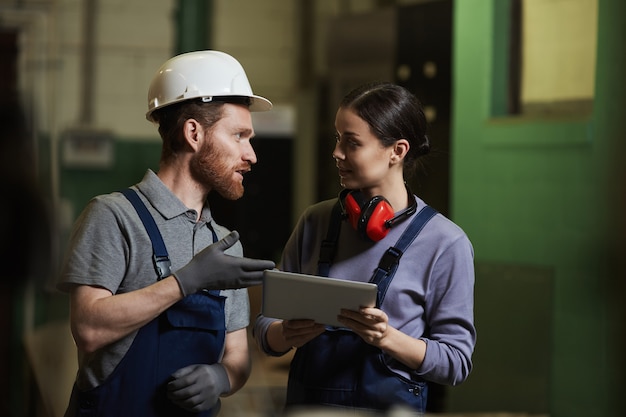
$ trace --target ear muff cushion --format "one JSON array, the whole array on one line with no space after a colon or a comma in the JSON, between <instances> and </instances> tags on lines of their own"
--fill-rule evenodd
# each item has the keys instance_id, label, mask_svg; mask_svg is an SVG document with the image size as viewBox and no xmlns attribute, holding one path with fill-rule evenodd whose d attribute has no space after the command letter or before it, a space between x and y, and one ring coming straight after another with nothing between
<instances>
[{"instance_id":1,"label":"ear muff cushion","mask_svg":"<svg viewBox=\"0 0 626 417\"><path fill-rule=\"evenodd\" d=\"M349 193L346 197L344 201L345 212L347 216L349 222L355 230L358 230L358 224L361 217L361 209L360 194L357 193L355 198L355 193Z\"/></svg>"},{"instance_id":2,"label":"ear muff cushion","mask_svg":"<svg viewBox=\"0 0 626 417\"><path fill-rule=\"evenodd\" d=\"M390 230L386 225L386 221L394 217L394 213L393 209L389 203L384 197L376 196L368 202L366 207L362 209L362 213L359 224L359 230L362 235L373 241L378 241L384 238Z\"/></svg>"}]
</instances>

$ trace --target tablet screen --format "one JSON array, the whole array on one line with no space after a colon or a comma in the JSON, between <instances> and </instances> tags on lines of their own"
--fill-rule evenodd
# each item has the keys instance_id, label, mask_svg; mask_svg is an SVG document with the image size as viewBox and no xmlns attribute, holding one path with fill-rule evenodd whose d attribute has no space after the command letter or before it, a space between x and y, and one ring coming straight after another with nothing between
<instances>
[{"instance_id":1,"label":"tablet screen","mask_svg":"<svg viewBox=\"0 0 626 417\"><path fill-rule=\"evenodd\" d=\"M262 312L263 316L284 319L312 319L319 323L341 327L341 323L336 320L341 308L357 310L362 306L375 306L376 302L377 288L376 284L359 282L274 270L265 270L264 274Z\"/></svg>"}]
</instances>

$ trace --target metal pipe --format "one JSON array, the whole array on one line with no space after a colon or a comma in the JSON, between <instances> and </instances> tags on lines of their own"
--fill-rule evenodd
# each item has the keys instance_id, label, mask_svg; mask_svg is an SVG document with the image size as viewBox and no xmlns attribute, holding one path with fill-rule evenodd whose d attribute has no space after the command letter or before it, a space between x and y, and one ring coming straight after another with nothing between
<instances>
[{"instance_id":1,"label":"metal pipe","mask_svg":"<svg viewBox=\"0 0 626 417\"><path fill-rule=\"evenodd\" d=\"M81 62L81 83L80 111L79 124L82 126L90 126L93 121L94 103L93 96L94 98L95 62L95 55L96 47L95 43L97 0L84 0L83 9L83 44Z\"/></svg>"}]
</instances>

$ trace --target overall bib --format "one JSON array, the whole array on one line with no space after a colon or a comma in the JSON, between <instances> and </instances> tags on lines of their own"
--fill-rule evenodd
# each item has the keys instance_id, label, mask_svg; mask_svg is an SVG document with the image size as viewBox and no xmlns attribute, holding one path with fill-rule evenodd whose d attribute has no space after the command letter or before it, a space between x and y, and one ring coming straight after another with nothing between
<instances>
[{"instance_id":1,"label":"overall bib","mask_svg":"<svg viewBox=\"0 0 626 417\"><path fill-rule=\"evenodd\" d=\"M74 385L66 417L209 417L218 414L220 401L211 409L200 413L188 412L167 399L167 385L174 371L193 364L214 364L219 360L224 347L226 331L224 310L225 298L216 291L203 290L185 297L140 329L126 354L109 377L101 385L86 391L81 391ZM121 191L132 203L145 226L153 245L155 266L159 279L171 275L169 257L159 230L144 204L132 189ZM212 228L213 242L218 240Z\"/></svg>"},{"instance_id":2,"label":"overall bib","mask_svg":"<svg viewBox=\"0 0 626 417\"><path fill-rule=\"evenodd\" d=\"M104 383L93 389L86 391L81 391L74 387L70 403L75 417L156 417L211 416L216 414L219 409L219 403L211 410L201 413L188 412L174 404L167 398L166 387L172 373L179 369L192 364L212 364L217 362L223 348L225 336L224 297L217 295L217 291L206 291L187 296L139 330L129 350L113 372Z\"/></svg>"},{"instance_id":3,"label":"overall bib","mask_svg":"<svg viewBox=\"0 0 626 417\"><path fill-rule=\"evenodd\" d=\"M357 334L346 328L327 327L325 332L297 350L291 363L288 381L286 406L326 406L359 409L387 410L395 405L403 405L421 413L425 412L427 396L427 383L420 378L410 379L391 370L390 365L396 368L404 369L410 376L411 370L396 361L380 349L364 342ZM381 306L388 287L392 280L403 252L417 236L426 222L437 213L427 205L416 216L396 244L385 252L370 281L378 285L377 308ZM328 270L333 258L339 227L335 220L331 220L328 237L322 244L318 274L324 276L328 276ZM340 218L335 214L332 219Z\"/></svg>"}]
</instances>

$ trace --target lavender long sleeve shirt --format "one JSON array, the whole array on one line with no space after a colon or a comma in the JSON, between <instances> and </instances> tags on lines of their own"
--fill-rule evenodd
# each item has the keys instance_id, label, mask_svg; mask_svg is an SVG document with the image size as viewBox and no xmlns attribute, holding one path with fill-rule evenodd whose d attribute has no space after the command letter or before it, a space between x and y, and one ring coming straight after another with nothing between
<instances>
[{"instance_id":1,"label":"lavender long sleeve shirt","mask_svg":"<svg viewBox=\"0 0 626 417\"><path fill-rule=\"evenodd\" d=\"M408 371L398 364L396 371L407 377L418 376L426 380L448 385L456 385L467 379L472 367L472 355L476 340L476 330L473 322L474 286L473 247L463 230L441 214L436 214L424 228L402 257L399 266L380 308L389 316L389 324L406 334L424 340L427 344L425 357L421 367ZM368 281L385 250L393 246L410 222L411 218L393 227L385 238L376 243L363 241L346 221L342 222L336 257L330 269L329 277L357 281ZM282 270L316 275L320 244L326 236L332 207L336 198L318 203L308 208L301 217L285 247L280 266ZM266 333L269 326L275 319L260 315L255 322L254 334L258 344L265 353L272 355L281 355L268 349ZM419 210L425 203L416 197Z\"/></svg>"}]
</instances>

